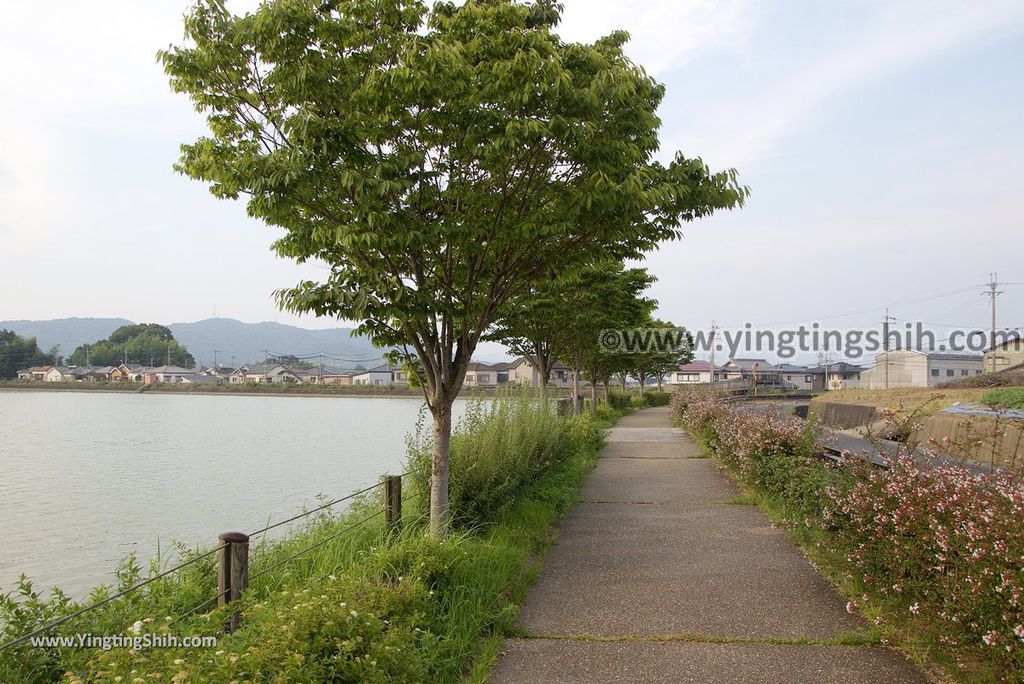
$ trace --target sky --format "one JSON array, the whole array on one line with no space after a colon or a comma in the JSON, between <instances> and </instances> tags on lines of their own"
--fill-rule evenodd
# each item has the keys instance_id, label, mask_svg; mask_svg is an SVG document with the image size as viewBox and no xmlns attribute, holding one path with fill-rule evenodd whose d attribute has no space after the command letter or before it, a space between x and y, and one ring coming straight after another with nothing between
<instances>
[{"instance_id":1,"label":"sky","mask_svg":"<svg viewBox=\"0 0 1024 684\"><path fill-rule=\"evenodd\" d=\"M704 159L713 169L735 168L752 193L745 207L685 226L684 239L664 245L644 263L659 280L650 292L659 302L658 317L697 330L715 321L726 328L820 325L843 329L878 328L888 305L897 325L916 320L937 326L988 327L990 310L981 288L993 271L1006 283L1024 283L1024 4L1018 1L848 0L841 2L726 0L564 0L563 38L587 41L621 28L632 34L627 54L665 85L660 158L667 161L677 151ZM216 200L203 184L173 173L179 145L204 133L204 123L184 96L172 94L154 53L180 40L187 3L179 0L79 2L54 0L43 15L34 3L8 3L0 32L0 240L0 318L123 317L140 322L182 323L217 316L322 328L340 323L278 312L271 293L323 272L280 259L269 250L279 231L247 217L243 204ZM999 326L1024 326L1024 284L1006 284L998 300ZM481 356L499 357L502 350L490 346Z\"/></svg>"}]
</instances>

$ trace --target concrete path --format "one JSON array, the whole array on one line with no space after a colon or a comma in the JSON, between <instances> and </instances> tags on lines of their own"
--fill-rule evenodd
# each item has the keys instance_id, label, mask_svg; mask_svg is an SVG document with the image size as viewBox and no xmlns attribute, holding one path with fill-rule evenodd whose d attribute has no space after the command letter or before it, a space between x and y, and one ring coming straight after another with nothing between
<instances>
[{"instance_id":1,"label":"concrete path","mask_svg":"<svg viewBox=\"0 0 1024 684\"><path fill-rule=\"evenodd\" d=\"M527 637L506 639L490 682L559 682L925 682L924 675L899 654L876 646L835 646L837 639L868 631L863 620L847 613L844 601L781 530L776 529L756 506L729 503L740 492L681 430L671 427L667 409L649 409L623 418L607 435L603 457L581 490L581 500L569 514L521 610L517 625Z\"/></svg>"}]
</instances>

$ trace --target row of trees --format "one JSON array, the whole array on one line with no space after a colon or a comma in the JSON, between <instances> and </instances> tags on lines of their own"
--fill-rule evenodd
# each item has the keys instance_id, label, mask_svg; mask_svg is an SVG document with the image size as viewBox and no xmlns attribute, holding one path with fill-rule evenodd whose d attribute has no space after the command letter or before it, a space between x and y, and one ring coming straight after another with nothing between
<instances>
[{"instance_id":1,"label":"row of trees","mask_svg":"<svg viewBox=\"0 0 1024 684\"><path fill-rule=\"evenodd\" d=\"M39 348L35 337L24 338L10 330L0 329L0 380L16 379L18 370L34 366L53 365L58 362L58 350L55 346L49 353L44 353Z\"/></svg>"},{"instance_id":2,"label":"row of trees","mask_svg":"<svg viewBox=\"0 0 1024 684\"><path fill-rule=\"evenodd\" d=\"M559 280L598 278L619 270L598 266L640 257L660 242L679 237L682 223L742 204L747 192L732 171L714 173L699 159L676 154L667 165L656 160L662 86L622 52L629 35L619 31L590 43L566 42L556 32L562 9L555 0L475 0L427 3L420 0L305 0L264 3L250 15L233 15L220 0L200 0L185 19L186 43L160 53L173 89L187 95L207 119L209 134L184 147L177 171L208 183L217 198L246 199L248 214L285 231L273 246L280 256L324 264L327 276L276 293L283 309L353 321L381 347L397 348L416 375L434 420L430 531L441 535L447 524L448 462L453 403L462 390L468 364L480 340L517 306L569 307L553 290ZM554 352L583 368L589 358L583 348ZM593 315L604 303L583 286L573 296L592 300L585 310Z\"/></svg>"},{"instance_id":3,"label":"row of trees","mask_svg":"<svg viewBox=\"0 0 1024 684\"><path fill-rule=\"evenodd\" d=\"M135 324L123 326L117 329L106 339L87 345L79 345L68 359L68 364L80 366L90 365L97 366L110 366L122 363L168 364L191 368L195 365L194 357L175 338L168 327L157 324Z\"/></svg>"},{"instance_id":4,"label":"row of trees","mask_svg":"<svg viewBox=\"0 0 1024 684\"><path fill-rule=\"evenodd\" d=\"M509 301L502 315L488 334L487 339L501 342L515 354L533 359L540 376L541 395L545 397L554 364L560 361L574 372L574 412L579 413L579 378L584 378L591 383L592 398L596 399L598 385L603 385L606 393L614 376L625 386L627 376L635 377L641 381L641 392L648 378L657 378L659 385L665 373L692 359L692 340L686 334L681 336L687 344L670 347L650 345L642 349L624 350L615 336L621 331L632 329L670 329L672 324L651 317L657 303L643 294L655 279L643 268L627 268L620 262L600 262L538 284ZM614 336L612 340L601 339L603 333Z\"/></svg>"}]
</instances>

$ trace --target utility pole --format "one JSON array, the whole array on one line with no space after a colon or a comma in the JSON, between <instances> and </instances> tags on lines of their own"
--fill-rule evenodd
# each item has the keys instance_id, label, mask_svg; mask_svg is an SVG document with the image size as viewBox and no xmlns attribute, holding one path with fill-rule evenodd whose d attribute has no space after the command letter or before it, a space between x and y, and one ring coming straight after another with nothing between
<instances>
[{"instance_id":1,"label":"utility pole","mask_svg":"<svg viewBox=\"0 0 1024 684\"><path fill-rule=\"evenodd\" d=\"M889 346L889 324L891 320L895 320L895 318L889 315L889 310L887 306L883 321L883 333L884 337L883 341L884 347L885 369L885 389L889 389L889 362L888 358Z\"/></svg>"},{"instance_id":2,"label":"utility pole","mask_svg":"<svg viewBox=\"0 0 1024 684\"><path fill-rule=\"evenodd\" d=\"M91 367L90 360L90 350L89 345L85 345L86 363L86 367Z\"/></svg>"},{"instance_id":3,"label":"utility pole","mask_svg":"<svg viewBox=\"0 0 1024 684\"><path fill-rule=\"evenodd\" d=\"M831 356L827 349L823 352L819 352L819 362L824 370L823 387L823 391L828 391L829 367L830 369Z\"/></svg>"},{"instance_id":4,"label":"utility pole","mask_svg":"<svg viewBox=\"0 0 1024 684\"><path fill-rule=\"evenodd\" d=\"M712 320L711 331L709 339L710 353L710 383L712 384L716 382L715 361L715 338L717 327L716 321Z\"/></svg>"},{"instance_id":5,"label":"utility pole","mask_svg":"<svg viewBox=\"0 0 1024 684\"><path fill-rule=\"evenodd\" d=\"M990 273L990 280L986 294L990 295L991 303L991 324L990 339L991 371L994 375L996 371L996 359L997 355L995 350L996 346L996 299L1003 291L998 290L998 277L997 273Z\"/></svg>"},{"instance_id":6,"label":"utility pole","mask_svg":"<svg viewBox=\"0 0 1024 684\"><path fill-rule=\"evenodd\" d=\"M214 371L217 371L218 367L217 354L218 356L218 350L213 350L213 361L214 361L213 365Z\"/></svg>"},{"instance_id":7,"label":"utility pole","mask_svg":"<svg viewBox=\"0 0 1024 684\"><path fill-rule=\"evenodd\" d=\"M169 366L171 365L170 361L171 355L171 347L170 343L168 343L167 348L167 360L166 365Z\"/></svg>"}]
</instances>

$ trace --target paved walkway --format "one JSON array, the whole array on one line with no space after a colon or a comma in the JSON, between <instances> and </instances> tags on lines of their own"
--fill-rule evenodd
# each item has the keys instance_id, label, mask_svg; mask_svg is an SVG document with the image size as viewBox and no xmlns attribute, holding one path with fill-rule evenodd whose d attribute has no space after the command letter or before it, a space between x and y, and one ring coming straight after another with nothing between
<instances>
[{"instance_id":1,"label":"paved walkway","mask_svg":"<svg viewBox=\"0 0 1024 684\"><path fill-rule=\"evenodd\" d=\"M728 503L740 492L714 465L682 431L671 427L667 409L650 409L625 417L608 434L603 457L581 490L581 500L564 521L556 544L544 559L542 569L521 610L517 626L529 637L507 639L492 675L491 682L809 682L925 682L923 675L900 654L880 647L826 645L840 636L866 632L864 620L847 613L844 601L781 530L774 528L757 506Z\"/></svg>"}]
</instances>

